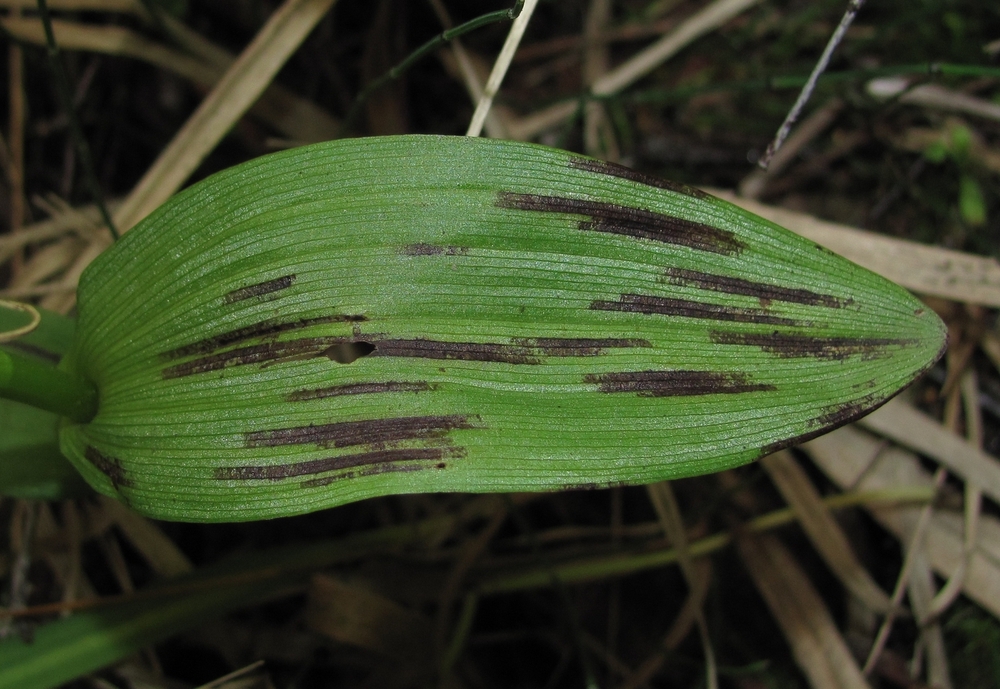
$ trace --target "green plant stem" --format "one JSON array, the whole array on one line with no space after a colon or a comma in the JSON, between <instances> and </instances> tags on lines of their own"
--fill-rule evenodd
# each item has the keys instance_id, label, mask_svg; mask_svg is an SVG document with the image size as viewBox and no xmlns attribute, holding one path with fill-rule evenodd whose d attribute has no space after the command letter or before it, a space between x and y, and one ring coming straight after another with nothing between
<instances>
[{"instance_id":1,"label":"green plant stem","mask_svg":"<svg viewBox=\"0 0 1000 689\"><path fill-rule=\"evenodd\" d=\"M100 211L102 219L116 241L119 236L103 198L94 169L90 148L83 134L73 104L72 91L60 58L60 53L55 38L46 0L37 0L39 11L46 37L49 61L56 81L56 90L68 120L71 136L74 141L87 184L92 197Z\"/></svg>"},{"instance_id":2,"label":"green plant stem","mask_svg":"<svg viewBox=\"0 0 1000 689\"><path fill-rule=\"evenodd\" d=\"M80 423L86 423L96 415L98 406L98 394L95 386L82 378L35 359L3 348L0 352L0 396L58 414Z\"/></svg>"},{"instance_id":3,"label":"green plant stem","mask_svg":"<svg viewBox=\"0 0 1000 689\"><path fill-rule=\"evenodd\" d=\"M518 18L525 0L518 0L512 8L484 14L458 26L444 31L426 42L415 50L403 60L384 74L367 85L356 98L344 119L343 126L345 130L353 123L367 99L378 89L401 76L419 60L445 43L484 26L503 21L511 21Z\"/></svg>"}]
</instances>

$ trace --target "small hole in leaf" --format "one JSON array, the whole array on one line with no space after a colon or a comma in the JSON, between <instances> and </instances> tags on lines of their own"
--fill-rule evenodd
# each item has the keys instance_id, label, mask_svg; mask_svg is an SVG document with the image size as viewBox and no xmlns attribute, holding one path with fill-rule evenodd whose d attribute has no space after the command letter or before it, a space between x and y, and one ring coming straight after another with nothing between
<instances>
[{"instance_id":1,"label":"small hole in leaf","mask_svg":"<svg viewBox=\"0 0 1000 689\"><path fill-rule=\"evenodd\" d=\"M368 342L359 341L357 342L346 342L337 344L327 349L323 354L335 363L348 364L352 363L358 359L370 355L375 349L375 345Z\"/></svg>"}]
</instances>

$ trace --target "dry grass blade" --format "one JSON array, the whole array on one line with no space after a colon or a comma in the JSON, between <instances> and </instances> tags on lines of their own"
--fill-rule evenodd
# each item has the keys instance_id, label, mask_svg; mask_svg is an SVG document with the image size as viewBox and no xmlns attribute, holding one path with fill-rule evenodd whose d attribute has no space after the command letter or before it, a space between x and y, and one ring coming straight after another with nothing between
<instances>
[{"instance_id":1,"label":"dry grass blade","mask_svg":"<svg viewBox=\"0 0 1000 689\"><path fill-rule=\"evenodd\" d=\"M507 38L496 61L471 119L466 136L479 136L495 96L498 91L523 35L538 3L538 0L525 0L519 14L514 21Z\"/></svg>"},{"instance_id":2,"label":"dry grass blade","mask_svg":"<svg viewBox=\"0 0 1000 689\"><path fill-rule=\"evenodd\" d=\"M449 71L459 75L473 104L478 103L483 93L483 84L485 79L481 76L473 59L465 48L459 38L454 38L450 43L450 47L447 54L443 52L439 54ZM484 127L489 137L494 138L508 138L505 126L502 119L497 114L496 108L492 108L485 118ZM453 28L453 23L447 9L440 0L429 0L432 7L443 27L447 30Z\"/></svg>"},{"instance_id":3,"label":"dry grass blade","mask_svg":"<svg viewBox=\"0 0 1000 689\"><path fill-rule=\"evenodd\" d=\"M184 553L152 522L130 510L118 501L102 497L101 506L126 536L130 542L143 556L157 574L164 577L178 576L193 571L193 565Z\"/></svg>"},{"instance_id":4,"label":"dry grass blade","mask_svg":"<svg viewBox=\"0 0 1000 689\"><path fill-rule=\"evenodd\" d=\"M143 60L191 79L197 83L209 85L214 82L213 71L206 67L202 61L166 47L124 27L112 26L94 26L62 20L53 20L52 25L56 40L62 50L76 50L130 57ZM38 45L45 45L44 29L40 21L33 18L5 18L0 22L5 30L18 39Z\"/></svg>"},{"instance_id":5,"label":"dry grass blade","mask_svg":"<svg viewBox=\"0 0 1000 689\"><path fill-rule=\"evenodd\" d=\"M744 11L757 4L761 0L717 0L682 23L658 41L593 83L590 90L594 95L603 96L614 94L639 80L695 40L723 25ZM525 118L511 126L512 139L526 140L559 123L574 113L578 105L575 101L559 103Z\"/></svg>"},{"instance_id":6,"label":"dry grass blade","mask_svg":"<svg viewBox=\"0 0 1000 689\"><path fill-rule=\"evenodd\" d=\"M670 541L677 550L679 563L691 594L688 599L696 598L700 584L690 551L687 536L677 501L669 482L662 482L647 486L647 492L658 516L659 521ZM706 669L706 682L709 689L717 689L718 683L715 655L708 634L707 624L703 612L700 608L693 611L705 657Z\"/></svg>"},{"instance_id":7,"label":"dry grass blade","mask_svg":"<svg viewBox=\"0 0 1000 689\"><path fill-rule=\"evenodd\" d=\"M957 569L930 603L925 615L921 617L923 624L929 624L938 619L954 602L961 592L977 541L978 527L982 504L982 492L978 484L973 480L965 480L963 557ZM982 449L983 440L981 411L977 402L978 392L978 382L974 369L968 367L961 377L958 391L961 396L965 411L966 423L966 435L970 444L977 448ZM957 421L952 427L958 426Z\"/></svg>"},{"instance_id":8,"label":"dry grass blade","mask_svg":"<svg viewBox=\"0 0 1000 689\"><path fill-rule=\"evenodd\" d=\"M894 238L819 219L806 214L741 198L730 192L712 189L711 193L804 236L912 291L951 300L1000 308L1000 263L995 259Z\"/></svg>"},{"instance_id":9,"label":"dry grass blade","mask_svg":"<svg viewBox=\"0 0 1000 689\"><path fill-rule=\"evenodd\" d=\"M72 236L47 245L36 252L23 266L15 278L10 281L8 290L3 291L8 294L16 293L18 289L38 285L67 269L79 254L84 244L79 238Z\"/></svg>"},{"instance_id":10,"label":"dry grass blade","mask_svg":"<svg viewBox=\"0 0 1000 689\"><path fill-rule=\"evenodd\" d=\"M840 581L872 610L881 613L887 612L889 608L889 597L875 582L857 559L847 537L822 501L820 495L793 456L786 450L763 458L762 465L785 499L796 513L803 528L814 546Z\"/></svg>"},{"instance_id":11,"label":"dry grass blade","mask_svg":"<svg viewBox=\"0 0 1000 689\"><path fill-rule=\"evenodd\" d=\"M180 34L179 40L192 50L195 56L170 48L123 27L111 26L96 26L57 20L52 23L57 42L63 50L79 50L138 59L179 75L206 89L212 88L236 59L232 56L207 42L193 39L190 31L178 29L178 22L171 22L172 33ZM273 83L265 90L260 99L250 108L250 112L285 135L307 143L336 138L340 125L322 109ZM5 29L19 39L41 45L46 44L42 24L34 19L8 19L1 20Z\"/></svg>"},{"instance_id":12,"label":"dry grass blade","mask_svg":"<svg viewBox=\"0 0 1000 689\"><path fill-rule=\"evenodd\" d=\"M897 447L886 448L882 441L853 427L846 427L809 442L803 446L820 469L841 488L847 490L875 491L906 486L927 487L933 484L931 476L912 453ZM963 586L963 592L994 615L1000 617L1000 520L984 514L979 525L979 536ZM944 577L950 577L956 570L963 557L963 519L958 515L939 510L931 518L926 538L926 555L934 570ZM909 538L919 517L920 508L908 506L880 506L870 508L871 514L882 526L901 539Z\"/></svg>"},{"instance_id":13,"label":"dry grass blade","mask_svg":"<svg viewBox=\"0 0 1000 689\"><path fill-rule=\"evenodd\" d=\"M912 89L901 96L899 100L904 103L934 109L971 115L995 121L1000 121L1000 105L995 103L935 84L923 84Z\"/></svg>"},{"instance_id":14,"label":"dry grass blade","mask_svg":"<svg viewBox=\"0 0 1000 689\"><path fill-rule=\"evenodd\" d=\"M891 608L884 620L872 645L862 672L867 676L873 671L883 652L896 619L898 611L909 585L910 578L913 572L915 558L923 551L925 538L933 512L933 502L922 507L916 523L904 546L905 556L891 600ZM934 475L934 487L936 493L944 484L948 472L940 467Z\"/></svg>"},{"instance_id":15,"label":"dry grass blade","mask_svg":"<svg viewBox=\"0 0 1000 689\"><path fill-rule=\"evenodd\" d=\"M695 40L725 24L738 15L760 2L760 0L716 0L681 24L673 31L594 83L591 91L596 95L607 95L616 93L640 79Z\"/></svg>"},{"instance_id":16,"label":"dry grass blade","mask_svg":"<svg viewBox=\"0 0 1000 689\"><path fill-rule=\"evenodd\" d=\"M60 280L52 285L54 291L43 298L41 302L42 307L64 314L68 313L76 301L75 288L84 269L111 244L111 237L105 233L92 239L75 258L73 262L63 274Z\"/></svg>"},{"instance_id":17,"label":"dry grass blade","mask_svg":"<svg viewBox=\"0 0 1000 689\"><path fill-rule=\"evenodd\" d=\"M18 233L0 236L0 263L7 261L13 255L22 248L29 245L45 242L62 236L68 233L92 229L100 220L100 214L95 206L91 205L76 209L74 213L61 213L49 219L26 226ZM110 208L114 209L116 204L109 204ZM81 226L80 219L84 221Z\"/></svg>"},{"instance_id":18,"label":"dry grass blade","mask_svg":"<svg viewBox=\"0 0 1000 689\"><path fill-rule=\"evenodd\" d=\"M897 398L859 422L862 426L932 458L959 476L978 485L985 494L1000 503L1000 461L950 432L934 419Z\"/></svg>"},{"instance_id":19,"label":"dry grass blade","mask_svg":"<svg viewBox=\"0 0 1000 689\"><path fill-rule=\"evenodd\" d=\"M834 31L799 95L780 126L774 138L758 161L758 165L766 170L775 154L780 149L805 105L811 97L819 77L826 69L833 53L846 34L848 28L864 4L865 0L850 0L846 11L837 27Z\"/></svg>"},{"instance_id":20,"label":"dry grass blade","mask_svg":"<svg viewBox=\"0 0 1000 689\"><path fill-rule=\"evenodd\" d=\"M336 0L287 0L273 15L211 93L207 97L133 190L115 215L115 223L123 232L131 227L173 194L268 86L278 71Z\"/></svg>"},{"instance_id":21,"label":"dry grass blade","mask_svg":"<svg viewBox=\"0 0 1000 689\"><path fill-rule=\"evenodd\" d=\"M199 687L196 689L264 689L271 686L270 681L266 679L266 684L262 684L259 677L246 677L249 675L256 675L264 666L264 661L258 660Z\"/></svg>"},{"instance_id":22,"label":"dry grass blade","mask_svg":"<svg viewBox=\"0 0 1000 689\"><path fill-rule=\"evenodd\" d=\"M416 678L429 676L434 670L434 626L432 621L422 614L402 606L385 596L352 582L345 582L327 575L315 575L310 583L306 622L308 627L339 642L373 651L383 657L385 661L375 672L382 682L376 682L373 676L370 686L386 686L399 683L403 686L418 684ZM399 674L407 677L410 682L400 681Z\"/></svg>"},{"instance_id":23,"label":"dry grass blade","mask_svg":"<svg viewBox=\"0 0 1000 689\"><path fill-rule=\"evenodd\" d=\"M929 684L940 689L952 689L948 668L948 663L941 626L935 622L921 628L921 637L927 660L927 676ZM933 573L925 555L921 552L914 555L913 567L908 592L908 598L918 619L927 618L934 595L935 587Z\"/></svg>"},{"instance_id":24,"label":"dry grass blade","mask_svg":"<svg viewBox=\"0 0 1000 689\"><path fill-rule=\"evenodd\" d=\"M790 645L797 663L814 689L860 689L868 686L824 603L799 565L778 539L772 536L751 536L747 534L738 540L739 552L755 584Z\"/></svg>"}]
</instances>

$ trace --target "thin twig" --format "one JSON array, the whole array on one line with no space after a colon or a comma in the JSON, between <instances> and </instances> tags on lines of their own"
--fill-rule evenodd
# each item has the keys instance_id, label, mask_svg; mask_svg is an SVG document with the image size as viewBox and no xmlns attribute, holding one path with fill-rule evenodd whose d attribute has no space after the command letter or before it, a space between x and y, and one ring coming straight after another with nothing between
<instances>
[{"instance_id":1,"label":"thin twig","mask_svg":"<svg viewBox=\"0 0 1000 689\"><path fill-rule=\"evenodd\" d=\"M16 537L19 542L12 543L12 548L16 553L10 572L9 604L6 610L11 615L0 624L0 639L4 639L16 629L16 619L12 619L18 611L26 609L31 585L28 579L29 570L31 563L31 549L34 540L38 513L40 503L27 500L19 500L16 508L21 519L12 520L12 537ZM19 532L14 530L20 526Z\"/></svg>"},{"instance_id":2,"label":"thin twig","mask_svg":"<svg viewBox=\"0 0 1000 689\"><path fill-rule=\"evenodd\" d=\"M760 167L766 170L773 156L782 145L805 105L810 98L820 76L826 69L830 61L833 52L842 40L848 28L864 4L865 0L850 0L848 7L837 28L831 37L824 51L809 77L800 94L779 129L775 137L758 163Z\"/></svg>"},{"instance_id":3,"label":"thin twig","mask_svg":"<svg viewBox=\"0 0 1000 689\"><path fill-rule=\"evenodd\" d=\"M54 34L46 0L38 0L39 13L45 31L49 60L56 82L56 90L68 120L71 135L75 143L86 182L92 197L101 212L102 219L114 239L118 239L119 235L108 211L97 179L89 146L83 134L73 103L73 99L67 75L63 67L59 50Z\"/></svg>"},{"instance_id":4,"label":"thin twig","mask_svg":"<svg viewBox=\"0 0 1000 689\"><path fill-rule=\"evenodd\" d=\"M0 308L19 311L26 313L32 318L29 323L14 329L0 333L0 343L10 342L18 338L30 333L36 329L40 323L41 319L40 312L31 304L0 299Z\"/></svg>"},{"instance_id":5,"label":"thin twig","mask_svg":"<svg viewBox=\"0 0 1000 689\"><path fill-rule=\"evenodd\" d=\"M862 672L866 677L870 675L884 648L897 616L903 597L906 593L916 554L924 549L924 540L933 512L933 502L923 508L913 529L904 560L891 601L889 612L886 616L873 643ZM934 482L934 491L940 491L948 474L942 467L935 473Z\"/></svg>"}]
</instances>

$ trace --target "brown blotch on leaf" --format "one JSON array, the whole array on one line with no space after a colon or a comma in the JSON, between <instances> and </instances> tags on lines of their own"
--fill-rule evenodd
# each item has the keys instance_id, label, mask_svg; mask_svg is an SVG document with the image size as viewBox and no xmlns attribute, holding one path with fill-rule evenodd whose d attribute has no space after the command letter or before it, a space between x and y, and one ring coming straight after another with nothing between
<instances>
[{"instance_id":1,"label":"brown blotch on leaf","mask_svg":"<svg viewBox=\"0 0 1000 689\"><path fill-rule=\"evenodd\" d=\"M412 256L434 256L445 255L449 256L462 255L467 254L468 248L451 245L446 246L423 243L406 244L402 250L403 255Z\"/></svg>"},{"instance_id":2,"label":"brown blotch on leaf","mask_svg":"<svg viewBox=\"0 0 1000 689\"><path fill-rule=\"evenodd\" d=\"M278 342L270 342L242 347L217 354L212 354L179 364L164 368L161 375L165 379L170 379L219 370L233 366L271 363L308 358L321 355L329 348L347 340L343 337L322 336Z\"/></svg>"},{"instance_id":3,"label":"brown blotch on leaf","mask_svg":"<svg viewBox=\"0 0 1000 689\"><path fill-rule=\"evenodd\" d=\"M285 321L266 320L247 326L215 335L163 353L159 356L163 360L171 360L187 356L210 353L222 348L252 339L275 336L283 333L325 324L365 322L367 319L364 315L336 314L331 315Z\"/></svg>"},{"instance_id":4,"label":"brown blotch on leaf","mask_svg":"<svg viewBox=\"0 0 1000 689\"><path fill-rule=\"evenodd\" d=\"M714 198L708 194L698 189L641 172L615 163L585 158L572 158L569 162L570 168L627 180L640 184L677 193L704 200Z\"/></svg>"},{"instance_id":5,"label":"brown blotch on leaf","mask_svg":"<svg viewBox=\"0 0 1000 689\"><path fill-rule=\"evenodd\" d=\"M441 438L453 430L474 428L469 417L464 415L437 415L364 420L302 426L244 433L244 443L247 448L313 444L323 447L344 447L362 445L374 445L420 439Z\"/></svg>"},{"instance_id":6,"label":"brown blotch on leaf","mask_svg":"<svg viewBox=\"0 0 1000 689\"><path fill-rule=\"evenodd\" d=\"M412 357L434 359L479 361L528 365L539 365L545 357L589 357L602 355L608 348L650 347L649 341L637 338L514 338L511 343L446 342L419 338L415 339L395 339L371 340L375 346L372 356Z\"/></svg>"},{"instance_id":7,"label":"brown blotch on leaf","mask_svg":"<svg viewBox=\"0 0 1000 689\"><path fill-rule=\"evenodd\" d=\"M724 331L712 331L711 338L713 343L749 346L755 346L764 351L783 358L815 358L825 360L842 360L859 354L863 360L873 360L889 356L888 348L914 346L919 344L919 340L903 338L884 338L824 337L776 332L770 333L748 333Z\"/></svg>"},{"instance_id":8,"label":"brown blotch on leaf","mask_svg":"<svg viewBox=\"0 0 1000 689\"><path fill-rule=\"evenodd\" d=\"M748 246L731 232L705 224L638 208L634 208L611 203L553 196L500 192L497 197L496 204L499 208L580 215L591 218L578 224L579 230L607 233L683 246L698 250L731 256L739 253Z\"/></svg>"},{"instance_id":9,"label":"brown blotch on leaf","mask_svg":"<svg viewBox=\"0 0 1000 689\"><path fill-rule=\"evenodd\" d=\"M880 400L877 395L868 395L858 400L830 406L824 410L822 414L806 423L812 430L794 437L774 442L761 448L760 458L778 451L801 444L839 428L877 409L887 403L892 396Z\"/></svg>"},{"instance_id":10,"label":"brown blotch on leaf","mask_svg":"<svg viewBox=\"0 0 1000 689\"><path fill-rule=\"evenodd\" d=\"M535 351L526 346L498 343L460 342L440 341L421 338L409 339L388 339L372 340L375 349L370 356L385 357L403 357L442 360L459 360L531 365L540 364L541 360Z\"/></svg>"},{"instance_id":11,"label":"brown blotch on leaf","mask_svg":"<svg viewBox=\"0 0 1000 689\"><path fill-rule=\"evenodd\" d=\"M773 325L798 326L802 324L792 319L773 315L766 309L758 308L725 306L683 299L634 294L622 294L618 301L596 300L591 303L590 310L599 310L638 313L649 315L653 314L700 319Z\"/></svg>"},{"instance_id":12,"label":"brown blotch on leaf","mask_svg":"<svg viewBox=\"0 0 1000 689\"><path fill-rule=\"evenodd\" d=\"M324 356L345 365L365 356L423 358L427 359L477 361L523 365L540 365L545 357L598 356L609 348L650 347L648 340L633 338L517 338L508 343L438 341L424 338L404 339L384 338L374 335L356 336L352 337L323 336L245 346L216 354L211 354L162 369L162 377L167 379L220 370L233 366L277 363Z\"/></svg>"},{"instance_id":13,"label":"brown blotch on leaf","mask_svg":"<svg viewBox=\"0 0 1000 689\"><path fill-rule=\"evenodd\" d=\"M601 393L634 393L642 397L663 397L696 396L716 394L737 394L778 390L773 384L751 382L749 376L742 372L721 372L686 370L648 370L644 371L598 374L589 374L584 377L584 382L598 385Z\"/></svg>"},{"instance_id":14,"label":"brown blotch on leaf","mask_svg":"<svg viewBox=\"0 0 1000 689\"><path fill-rule=\"evenodd\" d=\"M823 412L808 422L809 427L820 427L826 429L839 427L864 415L878 406L879 395L872 393L858 399L825 407Z\"/></svg>"},{"instance_id":15,"label":"brown blotch on leaf","mask_svg":"<svg viewBox=\"0 0 1000 689\"><path fill-rule=\"evenodd\" d=\"M298 277L294 274L289 274L278 278L247 286L233 290L226 294L223 299L223 304L230 304L256 297L262 296L283 290L289 288Z\"/></svg>"},{"instance_id":16,"label":"brown blotch on leaf","mask_svg":"<svg viewBox=\"0 0 1000 689\"><path fill-rule=\"evenodd\" d=\"M214 477L219 480L278 480L309 475L313 475L363 466L389 464L406 461L432 461L439 462L446 457L456 457L464 452L459 448L408 448L375 451L331 457L288 464L252 466L238 466L220 467L215 470Z\"/></svg>"},{"instance_id":17,"label":"brown blotch on leaf","mask_svg":"<svg viewBox=\"0 0 1000 689\"><path fill-rule=\"evenodd\" d=\"M518 345L530 348L543 356L564 357L591 357L603 355L607 349L628 348L648 348L652 346L648 340L639 338L517 338L513 341Z\"/></svg>"},{"instance_id":18,"label":"brown blotch on leaf","mask_svg":"<svg viewBox=\"0 0 1000 689\"><path fill-rule=\"evenodd\" d=\"M424 470L432 467L426 464L405 464L387 463L373 465L362 469L349 471L329 476L304 481L300 484L300 488L312 488L326 486L340 481L369 476L391 473L409 473Z\"/></svg>"},{"instance_id":19,"label":"brown blotch on leaf","mask_svg":"<svg viewBox=\"0 0 1000 689\"><path fill-rule=\"evenodd\" d=\"M853 303L852 298L844 299L803 289L785 287L738 278L679 268L666 268L664 281L674 285L694 287L701 289L731 294L748 296L760 299L762 303L776 301L834 308L842 308Z\"/></svg>"},{"instance_id":20,"label":"brown blotch on leaf","mask_svg":"<svg viewBox=\"0 0 1000 689\"><path fill-rule=\"evenodd\" d=\"M423 381L406 382L400 381L388 381L384 382L360 383L347 384L315 389L293 391L286 398L290 402L315 400L348 395L358 395L399 392L411 392L415 393L432 390L432 386L428 383Z\"/></svg>"},{"instance_id":21,"label":"brown blotch on leaf","mask_svg":"<svg viewBox=\"0 0 1000 689\"><path fill-rule=\"evenodd\" d=\"M84 455L87 460L96 468L108 477L116 491L121 487L131 487L135 484L127 475L120 459L103 453L93 446L87 446Z\"/></svg>"}]
</instances>

